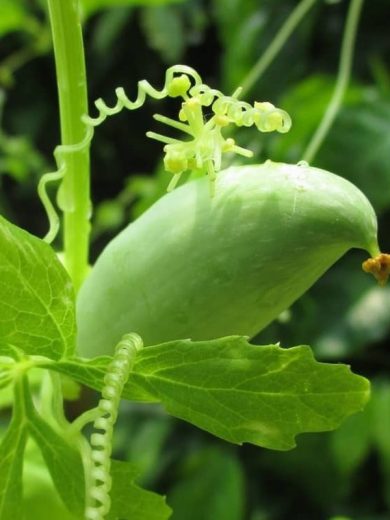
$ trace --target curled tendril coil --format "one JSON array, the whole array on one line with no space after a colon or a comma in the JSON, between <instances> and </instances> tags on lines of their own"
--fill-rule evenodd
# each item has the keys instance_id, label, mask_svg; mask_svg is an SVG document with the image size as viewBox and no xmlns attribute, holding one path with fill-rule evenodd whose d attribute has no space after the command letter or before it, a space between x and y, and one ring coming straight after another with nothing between
<instances>
[{"instance_id":1,"label":"curled tendril coil","mask_svg":"<svg viewBox=\"0 0 390 520\"><path fill-rule=\"evenodd\" d=\"M223 137L222 129L231 124L248 127L254 125L262 132L278 131L284 133L291 128L291 119L286 112L267 102L261 103L255 102L253 106L238 99L241 89L237 89L232 96L227 96L203 83L199 74L193 68L183 65L176 65L167 69L163 89L157 90L146 79L138 82L137 98L133 101L129 100L122 86L115 90L117 100L114 106L110 107L100 98L94 103L99 113L95 118L85 114L82 118L86 131L83 141L74 145L62 145L57 147L54 153L58 170L46 174L42 177L38 187L39 194L48 216L50 228L45 240L50 243L55 237L59 228L59 218L46 190L48 183L62 180L67 170L67 157L74 153L88 149L94 134L94 128L101 124L108 117L118 113L125 108L129 110L135 110L143 105L147 96L157 99L182 97L183 101L176 120L157 114L153 117L158 121L183 132L189 140L181 140L153 132L147 132L147 136L164 143L164 168L173 175L167 191L174 189L182 174L188 170L195 170L209 175L211 196L213 195L216 174L221 168L221 158L223 153L231 152L247 157L254 155L251 151L236 145L234 139ZM56 203L64 211L69 210L59 196ZM207 119L203 112L204 107L213 115Z\"/></svg>"},{"instance_id":2,"label":"curled tendril coil","mask_svg":"<svg viewBox=\"0 0 390 520\"><path fill-rule=\"evenodd\" d=\"M60 220L57 212L47 192L47 185L54 182L62 181L67 171L67 162L66 158L72 154L86 150L87 150L93 137L93 129L86 126L86 133L84 139L79 143L72 145L60 145L55 148L54 155L57 167L57 170L52 172L47 173L42 176L38 184L38 193L47 215L49 222L49 230L43 239L50 244L55 238L59 230ZM60 192L59 190L57 197L57 205L65 211L67 210L67 206L62 204L59 196Z\"/></svg>"},{"instance_id":3,"label":"curled tendril coil","mask_svg":"<svg viewBox=\"0 0 390 520\"><path fill-rule=\"evenodd\" d=\"M111 504L110 498L111 480L110 472L113 429L117 416L121 395L135 361L136 355L143 347L142 339L136 334L132 333L124 336L116 348L115 353L104 380L105 385L102 391L102 397L98 405L100 416L96 418L93 425L95 429L100 431L92 434L90 441L92 447L91 456L92 462L90 471L85 514L85 520L103 520L110 510Z\"/></svg>"},{"instance_id":4,"label":"curled tendril coil","mask_svg":"<svg viewBox=\"0 0 390 520\"><path fill-rule=\"evenodd\" d=\"M86 129L84 138L81 142L71 145L60 145L56 147L54 153L57 169L42 176L38 185L38 193L48 217L49 223L49 231L43 239L50 244L58 234L60 222L59 217L54 205L47 192L47 185L55 182L62 181L67 171L67 158L74 154L88 149L92 140L94 133L94 128L102 123L107 117L118 113L124 108L131 110L137 109L143 105L147 95L155 99L161 99L173 94L170 90L170 85L174 83L175 75L184 73L187 77L191 77L195 85L200 84L202 81L198 73L190 67L183 65L176 65L167 69L163 88L160 90L155 89L148 81L144 80L138 82L138 93L135 101L130 101L126 95L122 86L116 89L117 102L114 107L108 107L104 101L100 98L94 103L99 113L97 117L93 118L85 114L82 118ZM68 210L63 204L57 195L57 205L64 211Z\"/></svg>"},{"instance_id":5,"label":"curled tendril coil","mask_svg":"<svg viewBox=\"0 0 390 520\"><path fill-rule=\"evenodd\" d=\"M163 99L168 96L177 97L170 87L175 84L176 74L184 74L187 78L191 78L195 85L199 85L202 81L200 76L193 68L183 65L175 65L166 70L164 86L161 90L155 89L148 81L144 80L138 82L138 90L136 100L130 101L122 87L115 89L117 100L116 104L111 108L100 98L94 103L99 112L98 116L94 118L87 115L83 116L83 120L86 125L94 127L99 125L109 116L117 114L124 108L131 110L139 109L144 103L147 95L152 98L157 99Z\"/></svg>"}]
</instances>

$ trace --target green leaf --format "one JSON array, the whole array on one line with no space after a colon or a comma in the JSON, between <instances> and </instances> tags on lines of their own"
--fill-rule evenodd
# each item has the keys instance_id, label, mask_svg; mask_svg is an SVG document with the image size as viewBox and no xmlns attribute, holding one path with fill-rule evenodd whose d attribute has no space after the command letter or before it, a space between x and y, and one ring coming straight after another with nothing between
<instances>
[{"instance_id":1,"label":"green leaf","mask_svg":"<svg viewBox=\"0 0 390 520\"><path fill-rule=\"evenodd\" d=\"M111 509L107 516L107 520L116 520L119 518L122 520L164 520L169 518L171 514L171 510L167 505L164 497L152 492L142 489L133 482L139 472L129 463L113 460L111 468L111 473L113 481L110 494L112 502Z\"/></svg>"},{"instance_id":2,"label":"green leaf","mask_svg":"<svg viewBox=\"0 0 390 520\"><path fill-rule=\"evenodd\" d=\"M56 489L63 502L70 511L79 518L83 517L85 498L84 469L81 458L80 452L69 443L64 437L60 435L45 421L35 412L30 410L28 414L29 420L29 430L40 450L45 461Z\"/></svg>"},{"instance_id":3,"label":"green leaf","mask_svg":"<svg viewBox=\"0 0 390 520\"><path fill-rule=\"evenodd\" d=\"M0 518L5 520L8 519L17 519L22 518L22 490L23 457L27 438L27 430L25 424L16 413L4 437L0 446Z\"/></svg>"},{"instance_id":4,"label":"green leaf","mask_svg":"<svg viewBox=\"0 0 390 520\"><path fill-rule=\"evenodd\" d=\"M155 402L161 401L170 414L187 421L228 441L239 444L246 442L272 449L286 450L295 447L295 436L300 433L333 430L348 416L362 409L369 397L369 381L352 373L347 365L318 363L307 345L284 349L274 345L264 346L252 346L242 337L234 336L214 340L198 342L179 340L144 349L138 354L133 370L122 396L128 399ZM79 363L75 360L57 363L51 367L69 375L97 389L103 388L104 366L108 365L110 357L102 357L95 360Z\"/></svg>"},{"instance_id":5,"label":"green leaf","mask_svg":"<svg viewBox=\"0 0 390 520\"><path fill-rule=\"evenodd\" d=\"M63 360L53 364L43 362L39 365L43 368L51 369L66 375L74 379L78 382L99 391L104 387L104 378L107 372L108 367L112 360L111 356L101 356L89 360L81 358L74 358ZM160 400L154 395L141 386L133 381L131 376L124 389L122 396L130 400L149 402L157 402Z\"/></svg>"},{"instance_id":6,"label":"green leaf","mask_svg":"<svg viewBox=\"0 0 390 520\"><path fill-rule=\"evenodd\" d=\"M27 354L40 355L53 359L58 359L72 354L75 344L75 315L74 294L71 282L64 268L49 245L0 217L0 354L3 350L2 346L12 345L21 349Z\"/></svg>"},{"instance_id":7,"label":"green leaf","mask_svg":"<svg viewBox=\"0 0 390 520\"><path fill-rule=\"evenodd\" d=\"M309 346L300 346L284 350L278 346L252 346L242 337L229 337L204 342L176 341L144 349L136 362L132 379L160 399L169 413L231 442L240 444L246 442L272 449L286 450L295 447L295 436L300 433L333 430L348 416L362 409L369 397L369 381L352 373L347 365L334 365L316 362Z\"/></svg>"},{"instance_id":8,"label":"green leaf","mask_svg":"<svg viewBox=\"0 0 390 520\"><path fill-rule=\"evenodd\" d=\"M244 516L244 481L243 470L237 458L232 452L215 447L209 447L200 452L192 453L185 462L185 466L180 476L180 480L168 493L169 501L173 511L172 520L200 520L241 520Z\"/></svg>"}]
</instances>

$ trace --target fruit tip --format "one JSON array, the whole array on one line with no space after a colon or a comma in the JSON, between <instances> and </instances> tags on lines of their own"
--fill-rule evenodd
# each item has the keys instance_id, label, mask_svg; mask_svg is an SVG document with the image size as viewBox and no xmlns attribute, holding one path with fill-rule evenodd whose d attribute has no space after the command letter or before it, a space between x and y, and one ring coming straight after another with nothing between
<instances>
[{"instance_id":1,"label":"fruit tip","mask_svg":"<svg viewBox=\"0 0 390 520\"><path fill-rule=\"evenodd\" d=\"M390 254L380 253L372 258L370 258L363 262L362 267L364 271L373 275L381 286L383 286L386 284L390 274Z\"/></svg>"}]
</instances>

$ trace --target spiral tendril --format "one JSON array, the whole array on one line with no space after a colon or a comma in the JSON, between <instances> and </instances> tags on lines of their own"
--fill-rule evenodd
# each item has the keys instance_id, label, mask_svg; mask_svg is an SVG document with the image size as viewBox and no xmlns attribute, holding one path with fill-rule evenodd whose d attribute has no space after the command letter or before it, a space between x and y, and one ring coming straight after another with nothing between
<instances>
[{"instance_id":1,"label":"spiral tendril","mask_svg":"<svg viewBox=\"0 0 390 520\"><path fill-rule=\"evenodd\" d=\"M189 140L182 140L150 131L146 135L151 138L164 143L164 168L174 176L168 186L168 191L173 190L182 175L187 169L207 173L210 183L210 194L213 195L216 176L221 167L223 153L234 153L247 157L254 156L251 151L236 145L234 140L223 136L222 129L231 124L248 127L254 125L262 132L277 131L283 133L291 128L291 119L286 112L267 102L261 103L255 102L253 106L238 99L242 88L237 89L232 96L227 96L203 83L199 74L193 68L183 65L175 65L166 70L164 85L161 90L156 89L146 80L139 81L136 99L131 101L121 86L115 90L117 100L114 106L109 106L100 98L94 102L99 114L94 118L86 114L81 117L87 131L84 138L80 143L72 145L61 145L56 148L54 154L58 170L44 175L39 183L38 192L47 213L49 221L49 231L44 239L50 243L55 237L59 228L59 218L46 190L48 183L64 180L67 170L67 158L70 154L88 149L94 134L94 129L109 117L118 113L124 109L133 110L140 108L148 96L155 99L162 99L166 97L179 98L183 99L177 120L158 114L154 116L155 120L184 133ZM57 195L57 205L64 211L68 210ZM212 116L206 119L203 108L211 109Z\"/></svg>"},{"instance_id":2,"label":"spiral tendril","mask_svg":"<svg viewBox=\"0 0 390 520\"><path fill-rule=\"evenodd\" d=\"M111 508L110 493L112 481L110 473L113 430L116 421L121 395L135 361L136 355L143 347L143 341L135 332L124 336L117 346L111 363L104 379L104 385L98 407L100 413L93 423L94 429L99 431L92 433L90 440L92 448L90 474L88 480L87 497L85 513L86 520L103 520Z\"/></svg>"},{"instance_id":3,"label":"spiral tendril","mask_svg":"<svg viewBox=\"0 0 390 520\"><path fill-rule=\"evenodd\" d=\"M38 194L40 198L48 217L49 223L49 230L43 239L50 244L55 238L59 229L59 219L58 214L47 192L47 184L63 180L67 170L67 166L66 157L73 153L82 151L87 149L93 137L93 129L87 127L84 139L79 143L72 145L60 145L55 148L54 155L57 167L57 170L52 172L47 173L42 176L38 184ZM57 194L57 205L62 209L62 205ZM66 212L67 208L63 207Z\"/></svg>"},{"instance_id":4,"label":"spiral tendril","mask_svg":"<svg viewBox=\"0 0 390 520\"><path fill-rule=\"evenodd\" d=\"M161 90L156 89L146 80L142 80L138 82L138 90L136 100L130 101L122 87L118 87L115 91L117 102L113 107L109 107L101 97L94 103L99 112L98 116L94 118L87 115L83 116L83 120L86 125L95 127L101 124L109 116L119 113L124 108L131 110L139 109L145 102L147 96L156 99L163 99L166 97L177 97L182 94L183 90L180 90L180 81L182 77L187 78L183 87L190 86L190 77L196 85L201 84L201 78L197 72L190 67L183 65L175 65L166 70L164 86ZM183 74L177 78L176 74Z\"/></svg>"}]
</instances>

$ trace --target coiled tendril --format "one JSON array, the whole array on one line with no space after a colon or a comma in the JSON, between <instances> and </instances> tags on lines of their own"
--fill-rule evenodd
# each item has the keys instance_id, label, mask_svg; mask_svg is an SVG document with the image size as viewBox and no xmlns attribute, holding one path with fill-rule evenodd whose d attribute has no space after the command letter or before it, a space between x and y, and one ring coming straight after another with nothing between
<instances>
[{"instance_id":1,"label":"coiled tendril","mask_svg":"<svg viewBox=\"0 0 390 520\"><path fill-rule=\"evenodd\" d=\"M165 155L164 161L165 169L174 175L168 187L168 191L174 189L182 174L188 170L195 170L206 173L209 177L211 194L213 194L216 174L221 168L221 157L223 153L231 152L247 157L254 155L251 151L236 145L234 139L223 137L222 129L231 124L248 127L254 125L262 132L287 132L291 126L291 119L286 112L267 102L255 102L253 106L238 99L241 89L237 89L233 96L227 96L203 83L199 74L193 68L183 65L176 65L167 69L163 89L157 90L146 79L138 82L137 98L133 101L129 100L122 86L115 90L117 100L115 105L110 107L100 98L94 103L99 113L95 118L85 114L82 119L87 129L83 141L74 145L61 145L56 148L54 154L58 170L46 174L42 177L38 187L39 194L48 216L50 228L44 240L51 242L56 236L59 226L59 219L53 204L47 194L46 189L48 183L61 180L66 175L67 165L67 155L87 149L94 135L94 128L104 122L107 117L119 113L123 108L134 110L142 106L148 96L158 100L167 97L183 99L177 120L158 114L154 116L156 120L183 132L188 139L184 141L153 132L147 132L146 136L165 143L164 149ZM202 111L205 106L213 114L208 120ZM58 206L66 211L59 195L57 201Z\"/></svg>"},{"instance_id":2,"label":"coiled tendril","mask_svg":"<svg viewBox=\"0 0 390 520\"><path fill-rule=\"evenodd\" d=\"M142 339L136 334L132 333L124 336L116 348L115 353L104 380L105 385L102 391L102 398L97 405L101 415L95 419L93 427L100 432L91 434L90 442L92 447L91 455L92 463L88 481L85 516L86 520L104 520L111 507L110 492L112 480L110 475L113 428L116 421L121 395L135 361L137 352L142 349L143 345Z\"/></svg>"}]
</instances>

